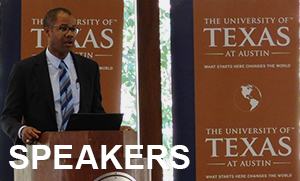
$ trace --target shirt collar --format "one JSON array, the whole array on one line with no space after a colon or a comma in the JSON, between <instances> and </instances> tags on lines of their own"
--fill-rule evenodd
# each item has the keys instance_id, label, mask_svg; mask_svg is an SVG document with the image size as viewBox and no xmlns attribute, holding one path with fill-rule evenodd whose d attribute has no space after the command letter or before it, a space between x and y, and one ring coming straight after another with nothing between
<instances>
[{"instance_id":1,"label":"shirt collar","mask_svg":"<svg viewBox=\"0 0 300 181\"><path fill-rule=\"evenodd\" d=\"M62 60L58 58L51 53L47 47L46 51L46 55L48 59L53 66L58 69L59 67L60 61L62 61ZM70 66L72 59L71 55L69 52L68 55L63 60L67 66L67 67L71 67Z\"/></svg>"}]
</instances>

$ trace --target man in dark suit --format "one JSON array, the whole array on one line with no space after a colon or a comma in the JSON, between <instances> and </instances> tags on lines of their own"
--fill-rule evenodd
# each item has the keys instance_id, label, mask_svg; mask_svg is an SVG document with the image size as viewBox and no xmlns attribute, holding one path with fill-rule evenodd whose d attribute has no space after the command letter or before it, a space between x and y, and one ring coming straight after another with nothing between
<instances>
[{"instance_id":1,"label":"man in dark suit","mask_svg":"<svg viewBox=\"0 0 300 181\"><path fill-rule=\"evenodd\" d=\"M71 52L76 36L80 29L76 27L75 19L71 12L63 8L56 8L49 11L46 15L44 21L44 31L48 40L48 46L44 51L37 55L18 62L14 65L10 75L5 105L0 122L2 130L17 144L32 144L37 140L42 132L63 130L63 120L62 115L65 111L62 111L60 89L60 77L62 69L59 62L63 61L67 68L65 68L69 76L72 93L66 97L68 98L72 97L72 112L91 113L105 113L101 103L102 100L100 82L100 74L98 64L92 60L86 58L75 54Z\"/></svg>"}]
</instances>

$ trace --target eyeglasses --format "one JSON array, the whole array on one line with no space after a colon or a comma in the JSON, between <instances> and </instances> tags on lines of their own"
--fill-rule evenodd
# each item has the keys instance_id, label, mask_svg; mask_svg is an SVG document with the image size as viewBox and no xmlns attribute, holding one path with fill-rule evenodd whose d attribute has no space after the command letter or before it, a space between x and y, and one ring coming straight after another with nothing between
<instances>
[{"instance_id":1,"label":"eyeglasses","mask_svg":"<svg viewBox=\"0 0 300 181\"><path fill-rule=\"evenodd\" d=\"M60 27L54 26L49 27L51 28L55 28L59 29L62 34L66 34L70 31L76 35L78 34L81 29L77 27L63 27L65 26Z\"/></svg>"}]
</instances>

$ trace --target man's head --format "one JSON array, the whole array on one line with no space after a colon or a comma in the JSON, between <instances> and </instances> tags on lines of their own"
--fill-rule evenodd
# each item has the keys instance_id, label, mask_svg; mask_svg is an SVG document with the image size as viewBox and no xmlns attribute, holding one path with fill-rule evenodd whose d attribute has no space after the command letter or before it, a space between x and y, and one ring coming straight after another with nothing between
<instances>
[{"instance_id":1,"label":"man's head","mask_svg":"<svg viewBox=\"0 0 300 181\"><path fill-rule=\"evenodd\" d=\"M71 51L74 45L75 38L79 30L76 26L75 20L74 17L70 11L64 8L56 8L51 10L45 15L44 22L44 31L48 39L48 44L49 50L52 54L61 59L65 58L67 54Z\"/></svg>"}]
</instances>

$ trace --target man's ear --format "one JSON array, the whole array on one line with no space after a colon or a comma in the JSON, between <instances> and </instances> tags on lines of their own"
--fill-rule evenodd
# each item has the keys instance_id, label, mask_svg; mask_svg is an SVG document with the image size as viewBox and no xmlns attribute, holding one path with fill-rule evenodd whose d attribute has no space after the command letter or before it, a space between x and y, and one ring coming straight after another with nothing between
<instances>
[{"instance_id":1,"label":"man's ear","mask_svg":"<svg viewBox=\"0 0 300 181\"><path fill-rule=\"evenodd\" d=\"M44 33L47 37L48 39L50 36L50 31L51 31L49 27L45 27L44 29Z\"/></svg>"}]
</instances>

